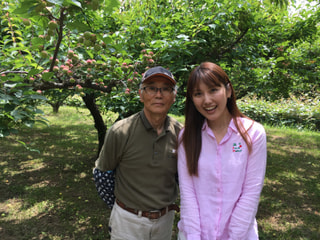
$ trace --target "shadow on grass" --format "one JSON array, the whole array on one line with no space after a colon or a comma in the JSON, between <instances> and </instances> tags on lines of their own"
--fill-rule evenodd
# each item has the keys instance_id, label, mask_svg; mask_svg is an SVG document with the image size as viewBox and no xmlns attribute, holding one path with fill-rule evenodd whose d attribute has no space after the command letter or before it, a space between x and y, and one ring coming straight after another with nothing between
<instances>
[{"instance_id":1,"label":"shadow on grass","mask_svg":"<svg viewBox=\"0 0 320 240\"><path fill-rule=\"evenodd\" d=\"M92 177L92 170L97 152L96 129L89 129L82 126L71 126L63 128L52 126L43 130L25 130L17 136L12 136L6 139L2 139L0 149L1 154L0 163L1 182L0 189L0 239L13 239L17 240L24 239L108 239L107 224L110 212L106 205L98 196ZM20 140L39 150L40 154L36 152L30 152L14 140Z\"/></svg>"},{"instance_id":2,"label":"shadow on grass","mask_svg":"<svg viewBox=\"0 0 320 240\"><path fill-rule=\"evenodd\" d=\"M92 177L92 170L98 146L95 129L90 125L81 124L64 127L53 125L49 128L26 130L15 136L0 140L0 215L0 239L12 240L35 239L74 239L86 240L93 239L100 240L109 238L107 227L110 211L99 197L96 191ZM303 137L285 133L280 134L271 130L268 134L268 160L265 186L262 195L257 217L259 226L260 239L264 240L275 239L320 239L320 181L319 177L320 167L320 139L318 134L314 137ZM33 148L38 149L40 153L27 151L22 145L17 143L15 139L23 141ZM175 234L172 240L176 238L176 225L174 225ZM179 214L175 220L177 224Z\"/></svg>"},{"instance_id":3,"label":"shadow on grass","mask_svg":"<svg viewBox=\"0 0 320 240\"><path fill-rule=\"evenodd\" d=\"M265 185L262 194L257 217L260 229L259 228L260 239L264 240L271 239L320 239L320 201L320 176L319 178L320 167L319 156L320 140L319 136L309 137L304 139L298 136L292 135L285 137L279 137L270 135L268 138L268 161Z\"/></svg>"}]
</instances>

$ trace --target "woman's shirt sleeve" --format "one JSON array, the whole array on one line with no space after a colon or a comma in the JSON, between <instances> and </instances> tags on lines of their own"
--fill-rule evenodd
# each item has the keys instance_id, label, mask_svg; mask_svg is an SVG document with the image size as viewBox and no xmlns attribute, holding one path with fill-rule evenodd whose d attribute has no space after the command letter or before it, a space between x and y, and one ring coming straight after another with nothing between
<instances>
[{"instance_id":1,"label":"woman's shirt sleeve","mask_svg":"<svg viewBox=\"0 0 320 240\"><path fill-rule=\"evenodd\" d=\"M199 208L193 181L193 177L189 175L186 159L185 151L182 143L180 143L180 139L182 132L182 130L179 137L178 156L178 171L179 181L180 195L181 207L180 222L178 223L179 231L181 231L187 239L197 240L201 240L200 218L199 213Z\"/></svg>"},{"instance_id":2,"label":"woman's shirt sleeve","mask_svg":"<svg viewBox=\"0 0 320 240\"><path fill-rule=\"evenodd\" d=\"M255 222L255 218L258 208L260 195L263 187L264 180L266 168L267 157L267 153L266 134L263 126L255 122L249 132L252 142L252 152L248 157L246 173L245 179L243 185L242 193L235 207L230 220L229 231L229 239L232 240L238 239L240 240L247 239L247 234L249 230Z\"/></svg>"}]
</instances>

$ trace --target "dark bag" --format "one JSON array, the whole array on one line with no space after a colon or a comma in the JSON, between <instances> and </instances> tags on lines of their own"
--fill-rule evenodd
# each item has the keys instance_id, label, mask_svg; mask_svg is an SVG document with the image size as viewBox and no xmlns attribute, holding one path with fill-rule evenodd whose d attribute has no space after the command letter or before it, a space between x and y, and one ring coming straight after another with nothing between
<instances>
[{"instance_id":1,"label":"dark bag","mask_svg":"<svg viewBox=\"0 0 320 240\"><path fill-rule=\"evenodd\" d=\"M106 203L109 208L112 208L114 204L115 200L114 190L115 182L115 171L109 171L103 172L98 169L94 168L93 175L96 188L101 199Z\"/></svg>"}]
</instances>

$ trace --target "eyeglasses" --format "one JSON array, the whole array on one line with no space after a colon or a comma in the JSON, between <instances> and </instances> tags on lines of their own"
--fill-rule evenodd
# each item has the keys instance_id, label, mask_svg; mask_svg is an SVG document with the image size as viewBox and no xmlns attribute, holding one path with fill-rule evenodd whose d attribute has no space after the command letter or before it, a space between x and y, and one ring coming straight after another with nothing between
<instances>
[{"instance_id":1,"label":"eyeglasses","mask_svg":"<svg viewBox=\"0 0 320 240\"><path fill-rule=\"evenodd\" d=\"M174 88L170 87L165 87L159 88L151 86L148 86L141 88L146 91L147 94L152 96L156 95L158 91L164 95L162 96L167 96L171 94L174 90Z\"/></svg>"}]
</instances>

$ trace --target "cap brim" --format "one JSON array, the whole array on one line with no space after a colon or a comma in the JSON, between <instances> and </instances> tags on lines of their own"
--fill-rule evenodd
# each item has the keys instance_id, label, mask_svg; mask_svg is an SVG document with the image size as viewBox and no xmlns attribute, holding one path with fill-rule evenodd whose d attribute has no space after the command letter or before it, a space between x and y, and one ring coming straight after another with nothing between
<instances>
[{"instance_id":1,"label":"cap brim","mask_svg":"<svg viewBox=\"0 0 320 240\"><path fill-rule=\"evenodd\" d=\"M142 83L143 83L152 79L157 76L163 77L169 80L170 80L171 83L175 85L176 85L176 81L174 79L167 75L162 73L158 73L154 74L144 79L143 79Z\"/></svg>"}]
</instances>

